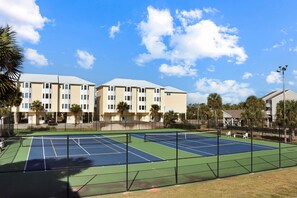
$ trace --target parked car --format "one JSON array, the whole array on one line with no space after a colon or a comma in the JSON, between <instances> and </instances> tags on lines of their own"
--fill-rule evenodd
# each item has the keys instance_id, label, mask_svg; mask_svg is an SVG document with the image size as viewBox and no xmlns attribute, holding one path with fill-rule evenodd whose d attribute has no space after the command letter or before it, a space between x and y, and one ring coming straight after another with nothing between
<instances>
[{"instance_id":1,"label":"parked car","mask_svg":"<svg viewBox=\"0 0 297 198\"><path fill-rule=\"evenodd\" d=\"M53 125L57 125L57 121L56 123L55 119L51 119L49 120L48 121L48 125L53 126Z\"/></svg>"}]
</instances>

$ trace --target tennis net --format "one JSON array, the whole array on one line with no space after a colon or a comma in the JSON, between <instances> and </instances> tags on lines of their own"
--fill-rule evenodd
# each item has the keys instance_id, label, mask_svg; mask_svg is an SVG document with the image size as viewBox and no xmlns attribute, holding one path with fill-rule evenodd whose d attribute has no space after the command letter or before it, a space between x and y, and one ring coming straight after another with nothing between
<instances>
[{"instance_id":1,"label":"tennis net","mask_svg":"<svg viewBox=\"0 0 297 198\"><path fill-rule=\"evenodd\" d=\"M205 132L180 132L176 133L172 132L162 133L145 133L144 136L144 141L147 142L169 141L184 140L199 139L212 138L216 138L217 136L217 131L209 131Z\"/></svg>"},{"instance_id":2,"label":"tennis net","mask_svg":"<svg viewBox=\"0 0 297 198\"><path fill-rule=\"evenodd\" d=\"M90 137L68 137L70 138L64 137L50 137L46 136L36 137L22 137L21 140L21 146L24 147L41 147L56 146L67 147L67 145L71 146L75 146L80 145L80 146L93 145L115 144L124 143L131 143L131 136L129 133L126 137L126 133L122 135L98 135Z\"/></svg>"}]
</instances>

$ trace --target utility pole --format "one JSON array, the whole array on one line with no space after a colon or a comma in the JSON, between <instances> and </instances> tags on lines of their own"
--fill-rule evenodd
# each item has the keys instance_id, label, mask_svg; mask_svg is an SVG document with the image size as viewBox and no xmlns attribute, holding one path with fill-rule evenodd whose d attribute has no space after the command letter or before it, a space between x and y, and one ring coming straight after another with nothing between
<instances>
[{"instance_id":1,"label":"utility pole","mask_svg":"<svg viewBox=\"0 0 297 198\"><path fill-rule=\"evenodd\" d=\"M287 69L288 65L284 65L286 66L279 66L279 69L278 67L277 72L281 73L282 75L283 91L283 111L284 127L284 140L285 144L287 142L286 131L286 121L285 106L286 108L285 103L285 82L284 73Z\"/></svg>"}]
</instances>

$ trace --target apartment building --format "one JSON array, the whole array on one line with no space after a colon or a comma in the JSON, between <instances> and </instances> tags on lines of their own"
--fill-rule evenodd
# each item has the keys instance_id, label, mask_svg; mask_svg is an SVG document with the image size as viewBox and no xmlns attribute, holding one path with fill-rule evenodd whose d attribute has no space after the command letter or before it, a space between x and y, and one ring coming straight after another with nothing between
<instances>
[{"instance_id":1,"label":"apartment building","mask_svg":"<svg viewBox=\"0 0 297 198\"><path fill-rule=\"evenodd\" d=\"M72 104L76 104L80 105L83 112L82 116L80 116L80 122L91 122L94 115L94 92L95 84L80 78L73 76L52 75L36 74L29 74L25 73L20 76L18 85L23 95L23 99L21 105L12 109L15 114L15 122L26 122L30 124L35 124L36 120L36 115L31 109L31 105L33 101L38 100L42 102L44 109L39 118L41 124L51 118L54 118L57 122L74 123L74 116L69 110Z\"/></svg>"},{"instance_id":2,"label":"apartment building","mask_svg":"<svg viewBox=\"0 0 297 198\"><path fill-rule=\"evenodd\" d=\"M124 79L116 78L99 86L96 88L97 108L97 112L98 120L105 121L119 121L125 119L125 121L143 121L147 122L152 121L155 119L158 121L162 121L162 114L171 110L180 114L186 114L186 102L187 94L186 92L173 87L166 87L155 84L144 80L140 80ZM117 110L117 105L122 101L127 103L129 106L129 110L125 114L124 118L121 118ZM157 104L160 108L159 112L160 116L156 118L153 117L150 112L151 106L153 104Z\"/></svg>"},{"instance_id":3,"label":"apartment building","mask_svg":"<svg viewBox=\"0 0 297 198\"><path fill-rule=\"evenodd\" d=\"M266 104L266 118L267 126L271 126L272 122L274 122L276 119L276 107L278 102L283 100L283 91L273 91L269 93L262 97L262 100L264 100ZM297 93L291 90L285 90L285 100L297 100Z\"/></svg>"}]
</instances>

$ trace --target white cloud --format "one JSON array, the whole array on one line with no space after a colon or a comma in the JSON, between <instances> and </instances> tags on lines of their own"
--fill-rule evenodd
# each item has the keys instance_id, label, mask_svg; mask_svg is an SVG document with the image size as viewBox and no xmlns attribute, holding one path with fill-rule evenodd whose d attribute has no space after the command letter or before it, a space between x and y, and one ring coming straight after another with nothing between
<instances>
[{"instance_id":1,"label":"white cloud","mask_svg":"<svg viewBox=\"0 0 297 198\"><path fill-rule=\"evenodd\" d=\"M79 50L76 51L78 59L77 62L82 68L87 69L92 69L92 66L96 58L93 55L86 51L82 50L77 49Z\"/></svg>"},{"instance_id":2,"label":"white cloud","mask_svg":"<svg viewBox=\"0 0 297 198\"><path fill-rule=\"evenodd\" d=\"M176 10L176 18L173 18L168 9L158 10L150 6L147 8L148 12L147 19L140 22L138 26L142 39L142 44L146 47L147 53L139 54L135 62L140 65L153 60L160 59L168 61L175 65L183 65L184 68L187 65L191 65L195 67L197 59L211 58L216 60L224 56L233 61L235 60L236 64L241 64L245 62L247 58L247 55L243 47L238 46L239 37L236 34L238 29L225 26L220 26L209 20L202 20L203 13L213 13L217 10L211 8L200 10L197 9L188 11L182 10ZM178 26L174 19L181 20L182 26Z\"/></svg>"},{"instance_id":3,"label":"white cloud","mask_svg":"<svg viewBox=\"0 0 297 198\"><path fill-rule=\"evenodd\" d=\"M242 77L242 79L248 79L254 76L253 75L253 74L249 72L245 72Z\"/></svg>"},{"instance_id":4,"label":"white cloud","mask_svg":"<svg viewBox=\"0 0 297 198\"><path fill-rule=\"evenodd\" d=\"M169 10L165 9L166 10L159 10L152 8L154 7L149 6L147 9L148 12L147 21L142 21L138 26L139 29L142 37L142 43L146 48L148 52L144 54L140 54L136 60L136 63L141 65L142 64L151 60L161 58L165 58L166 56L166 52L167 48L165 44L163 42L163 37L165 36L172 35L173 33L173 19L170 14Z\"/></svg>"},{"instance_id":5,"label":"white cloud","mask_svg":"<svg viewBox=\"0 0 297 198\"><path fill-rule=\"evenodd\" d=\"M297 75L297 70L293 70L293 74L296 75Z\"/></svg>"},{"instance_id":6,"label":"white cloud","mask_svg":"<svg viewBox=\"0 0 297 198\"><path fill-rule=\"evenodd\" d=\"M44 55L40 54L35 50L34 49L27 48L24 52L25 58L29 60L29 61L32 65L43 66L47 66L48 64L48 60L46 59Z\"/></svg>"},{"instance_id":7,"label":"white cloud","mask_svg":"<svg viewBox=\"0 0 297 198\"><path fill-rule=\"evenodd\" d=\"M227 102L233 103L237 103L246 99L246 97L250 96L255 94L255 91L249 87L249 84L245 83L239 83L234 80L229 80L221 81L217 79L212 79L202 78L202 79L197 80L195 85L198 92L207 93L217 93L221 95L224 103L229 103Z\"/></svg>"},{"instance_id":8,"label":"white cloud","mask_svg":"<svg viewBox=\"0 0 297 198\"><path fill-rule=\"evenodd\" d=\"M182 66L180 65L170 66L166 64L162 64L159 69L160 72L163 73L168 76L176 76L180 77L185 76L195 76L198 70L191 68L191 66Z\"/></svg>"},{"instance_id":9,"label":"white cloud","mask_svg":"<svg viewBox=\"0 0 297 198\"><path fill-rule=\"evenodd\" d=\"M207 98L209 94L204 94L197 92L195 93L188 93L187 96L187 102L188 104L201 103L207 103Z\"/></svg>"},{"instance_id":10,"label":"white cloud","mask_svg":"<svg viewBox=\"0 0 297 198\"><path fill-rule=\"evenodd\" d=\"M115 39L115 34L120 32L120 25L121 25L119 21L117 24L117 25L112 26L110 29L109 33L109 37L113 39L114 37Z\"/></svg>"},{"instance_id":11,"label":"white cloud","mask_svg":"<svg viewBox=\"0 0 297 198\"><path fill-rule=\"evenodd\" d=\"M40 12L39 7L34 0L0 0L0 25L5 25L9 24L17 33L17 37L23 40L28 41L32 43L36 43L39 41L40 37L38 30L40 30L44 27L45 23L49 21L47 18L42 16Z\"/></svg>"},{"instance_id":12,"label":"white cloud","mask_svg":"<svg viewBox=\"0 0 297 198\"><path fill-rule=\"evenodd\" d=\"M287 82L290 84L288 85L295 85L295 83L296 82L292 81Z\"/></svg>"},{"instance_id":13,"label":"white cloud","mask_svg":"<svg viewBox=\"0 0 297 198\"><path fill-rule=\"evenodd\" d=\"M207 70L210 72L214 72L215 71L215 67L216 66L213 65L209 66Z\"/></svg>"},{"instance_id":14,"label":"white cloud","mask_svg":"<svg viewBox=\"0 0 297 198\"><path fill-rule=\"evenodd\" d=\"M289 48L289 51L293 52L297 52L297 46L295 47L293 47Z\"/></svg>"},{"instance_id":15,"label":"white cloud","mask_svg":"<svg viewBox=\"0 0 297 198\"><path fill-rule=\"evenodd\" d=\"M177 17L181 22L184 27L186 27L189 23L191 24L202 18L203 11L198 9L193 10L188 11L182 10L183 11L176 10Z\"/></svg>"},{"instance_id":16,"label":"white cloud","mask_svg":"<svg viewBox=\"0 0 297 198\"><path fill-rule=\"evenodd\" d=\"M280 73L272 71L271 71L269 75L267 75L266 80L267 83L272 84L277 83L275 84L279 84L283 81L281 81L281 77Z\"/></svg>"}]
</instances>

